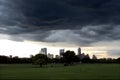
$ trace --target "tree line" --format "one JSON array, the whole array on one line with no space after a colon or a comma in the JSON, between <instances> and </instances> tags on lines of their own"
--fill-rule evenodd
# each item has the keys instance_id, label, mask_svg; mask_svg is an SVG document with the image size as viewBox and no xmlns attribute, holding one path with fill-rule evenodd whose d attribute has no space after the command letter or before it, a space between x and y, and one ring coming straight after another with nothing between
<instances>
[{"instance_id":1,"label":"tree line","mask_svg":"<svg viewBox=\"0 0 120 80\"><path fill-rule=\"evenodd\" d=\"M120 57L116 59L108 58L94 59L90 59L90 57L85 57L82 59L81 60L77 54L76 56L74 51L67 51L64 53L63 54L61 58L52 58L52 59L47 57L47 55L41 54L36 54L36 55L29 58L25 58L13 57L4 56L0 55L0 64L23 64L28 63L26 64L40 65L42 68L42 65L44 65L52 63L56 64L57 63L61 63L65 65L63 66L65 66L81 63L120 63Z\"/></svg>"},{"instance_id":2,"label":"tree line","mask_svg":"<svg viewBox=\"0 0 120 80\"><path fill-rule=\"evenodd\" d=\"M0 55L0 64L18 64L31 63L32 59L33 58L20 58L16 56L17 57L10 57L6 56L2 55L4 56Z\"/></svg>"}]
</instances>

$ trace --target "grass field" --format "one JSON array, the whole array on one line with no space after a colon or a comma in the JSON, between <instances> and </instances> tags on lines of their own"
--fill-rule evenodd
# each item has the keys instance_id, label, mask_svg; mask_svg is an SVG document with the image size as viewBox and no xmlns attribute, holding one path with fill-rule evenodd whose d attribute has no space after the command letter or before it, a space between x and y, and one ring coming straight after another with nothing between
<instances>
[{"instance_id":1,"label":"grass field","mask_svg":"<svg viewBox=\"0 0 120 80\"><path fill-rule=\"evenodd\" d=\"M43 79L52 80L62 79L67 80L71 79L74 80L87 80L85 79L90 80L120 80L120 64L81 64L73 66L69 66L65 67L59 64L60 65L55 65L52 67L47 67L39 68L38 66L34 66L30 64L0 64L0 80L11 79L22 80L26 79L39 80Z\"/></svg>"}]
</instances>

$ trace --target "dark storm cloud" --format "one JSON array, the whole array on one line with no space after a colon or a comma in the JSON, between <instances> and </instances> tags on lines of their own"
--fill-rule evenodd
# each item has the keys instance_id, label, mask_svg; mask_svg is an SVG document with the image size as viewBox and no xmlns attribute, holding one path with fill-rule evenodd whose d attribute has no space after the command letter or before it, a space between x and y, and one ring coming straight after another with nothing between
<instances>
[{"instance_id":1,"label":"dark storm cloud","mask_svg":"<svg viewBox=\"0 0 120 80\"><path fill-rule=\"evenodd\" d=\"M84 25L89 24L104 24L115 23L119 23L119 19L120 20L118 17L120 17L120 1L118 0L86 0L54 0L23 0L23 2L20 6L20 8L22 8L22 11L27 18L28 21L32 23L31 24L39 26L40 25L47 25L47 23L44 24L42 21L46 20L51 21L51 20L62 19L60 22L56 23L57 24L66 24L73 23L69 25L76 24ZM72 28L70 27L68 26L68 28ZM59 28L61 27L57 27L55 28ZM39 17L39 20L36 20L38 19ZM55 23L54 24L51 25L55 25ZM40 19L41 21L39 21ZM22 4L22 7L21 6ZM37 16L37 19L36 18Z\"/></svg>"},{"instance_id":2,"label":"dark storm cloud","mask_svg":"<svg viewBox=\"0 0 120 80\"><path fill-rule=\"evenodd\" d=\"M12 40L19 40L17 41L26 40L44 41L47 42L67 42L85 45L87 44L87 45L97 41L118 40L120 39L120 22L119 24L120 18L120 1L118 0L0 0L0 33L2 34L6 34L10 35Z\"/></svg>"},{"instance_id":3,"label":"dark storm cloud","mask_svg":"<svg viewBox=\"0 0 120 80\"><path fill-rule=\"evenodd\" d=\"M25 28L30 25L33 26L37 26L40 28L41 25L43 30L45 28L50 28L47 26L51 26L55 29L62 29L67 28L65 27L59 27L61 26L56 27L56 25L65 25L68 29L74 27L72 26L67 26L68 25L74 25L78 24L81 25L96 24L100 24L119 23L120 18L120 1L118 0L81 0L17 0L11 1L5 0L1 0L1 9L0 11L2 15L1 18L4 24L15 25L17 24L20 25L24 28Z\"/></svg>"}]
</instances>

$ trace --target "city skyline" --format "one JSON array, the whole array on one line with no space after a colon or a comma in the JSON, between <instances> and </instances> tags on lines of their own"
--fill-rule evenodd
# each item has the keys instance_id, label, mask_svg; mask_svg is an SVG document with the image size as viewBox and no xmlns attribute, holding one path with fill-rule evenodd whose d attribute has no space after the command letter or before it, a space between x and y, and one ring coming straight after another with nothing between
<instances>
[{"instance_id":1,"label":"city skyline","mask_svg":"<svg viewBox=\"0 0 120 80\"><path fill-rule=\"evenodd\" d=\"M26 57L32 54L37 54L41 48L45 47L49 49L49 52L54 54L59 53L57 49L69 49L69 48L76 52L76 48L81 47L86 54L90 53L90 55L94 54L98 56L99 57L110 57L115 58L120 57L120 22L120 1L118 0L0 0L0 55L13 55L22 57Z\"/></svg>"},{"instance_id":2,"label":"city skyline","mask_svg":"<svg viewBox=\"0 0 120 80\"><path fill-rule=\"evenodd\" d=\"M18 52L20 51L21 52L16 55L16 54L9 54L9 51L8 54L6 53L6 55L5 56L9 56L12 55L14 57L17 56L22 58L22 57L30 57L31 55L35 55L40 53L42 53L42 54L53 54L55 58L56 55L60 55L61 50L62 52L68 51L69 49L70 51L74 51L76 53L77 56L80 53L80 54L83 54L84 53L86 55L89 54L92 59L93 55L96 55L98 58L119 58L116 55L115 57L112 56L108 56L107 54L105 54L105 51L102 52L102 51L99 52L99 51L94 51L94 48L93 48L92 47L90 48L89 46L87 49L86 47L82 47L82 50L81 47L52 47L52 48L51 47L43 47L41 46L38 48L38 46L39 44L38 43L35 45L34 43L33 45L31 46L31 43L29 43L29 46L25 46L25 47L28 47L28 49L25 51L23 54L21 53L22 50L19 50L17 51ZM29 50L31 50L36 48L36 51L30 51L31 53L28 54ZM20 46L21 43L19 42L19 45L17 45L23 49L24 52L25 48L22 48L22 46ZM102 48L99 48L99 50L102 50ZM0 54L0 55L4 55L4 53L3 54ZM14 42L13 43L11 42L12 45ZM5 48L4 45L3 48ZM11 46L11 48L14 48ZM22 55L19 54L21 53ZM98 50L98 49L95 49ZM37 47L36 46L37 45ZM40 47L42 47L40 48ZM79 51L79 50L81 50ZM26 52L26 51L28 51ZM8 43L7 43L8 44ZM11 49L12 50L12 49ZM4 50L5 51L5 50ZM0 51L1 52L1 51ZM11 51L12 52L12 51ZM16 52L16 51L15 51ZM99 54L98 54L99 53ZM24 55L23 55L24 54Z\"/></svg>"},{"instance_id":3,"label":"city skyline","mask_svg":"<svg viewBox=\"0 0 120 80\"><path fill-rule=\"evenodd\" d=\"M57 58L57 57L61 58L66 51L73 51L69 49L70 50L60 49L59 48L59 53L55 54L51 53L48 52L48 48L41 48L39 52L37 54L43 54L48 56L46 57L53 59L53 58ZM86 56L89 56L90 58L89 54L87 54L83 52L82 54L81 49L82 48L78 48L77 51L77 53L73 50L75 52L75 56L76 55L81 59L82 59ZM10 58L15 57L20 57L18 56L9 55L9 57L12 57ZM97 59L96 55L94 54L93 55L92 53L91 60L93 56ZM36 55L35 53L34 55L32 54L29 56L30 58ZM7 56L5 55L3 55L3 56ZM82 57L81 58L81 56L82 56ZM21 56L21 58L22 58L22 57ZM23 58L24 58L24 57L23 56ZM110 57L109 56L109 58L110 58ZM2 56L2 55L1 55L1 56Z\"/></svg>"}]
</instances>

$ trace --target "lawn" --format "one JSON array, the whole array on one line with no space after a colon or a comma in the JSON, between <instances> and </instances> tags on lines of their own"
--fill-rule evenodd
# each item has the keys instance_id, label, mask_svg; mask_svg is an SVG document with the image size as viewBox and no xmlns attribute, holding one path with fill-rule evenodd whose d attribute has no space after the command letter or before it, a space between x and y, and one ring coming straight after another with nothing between
<instances>
[{"instance_id":1,"label":"lawn","mask_svg":"<svg viewBox=\"0 0 120 80\"><path fill-rule=\"evenodd\" d=\"M71 79L74 80L120 80L120 64L82 64L71 66L69 66L65 67L60 64L58 65L53 65L53 67L50 67L50 65L46 66L42 68L40 68L37 66L36 66L29 64L0 64L0 80L11 79L22 80L24 79L39 80L43 79L52 80L62 79L67 80Z\"/></svg>"}]
</instances>

